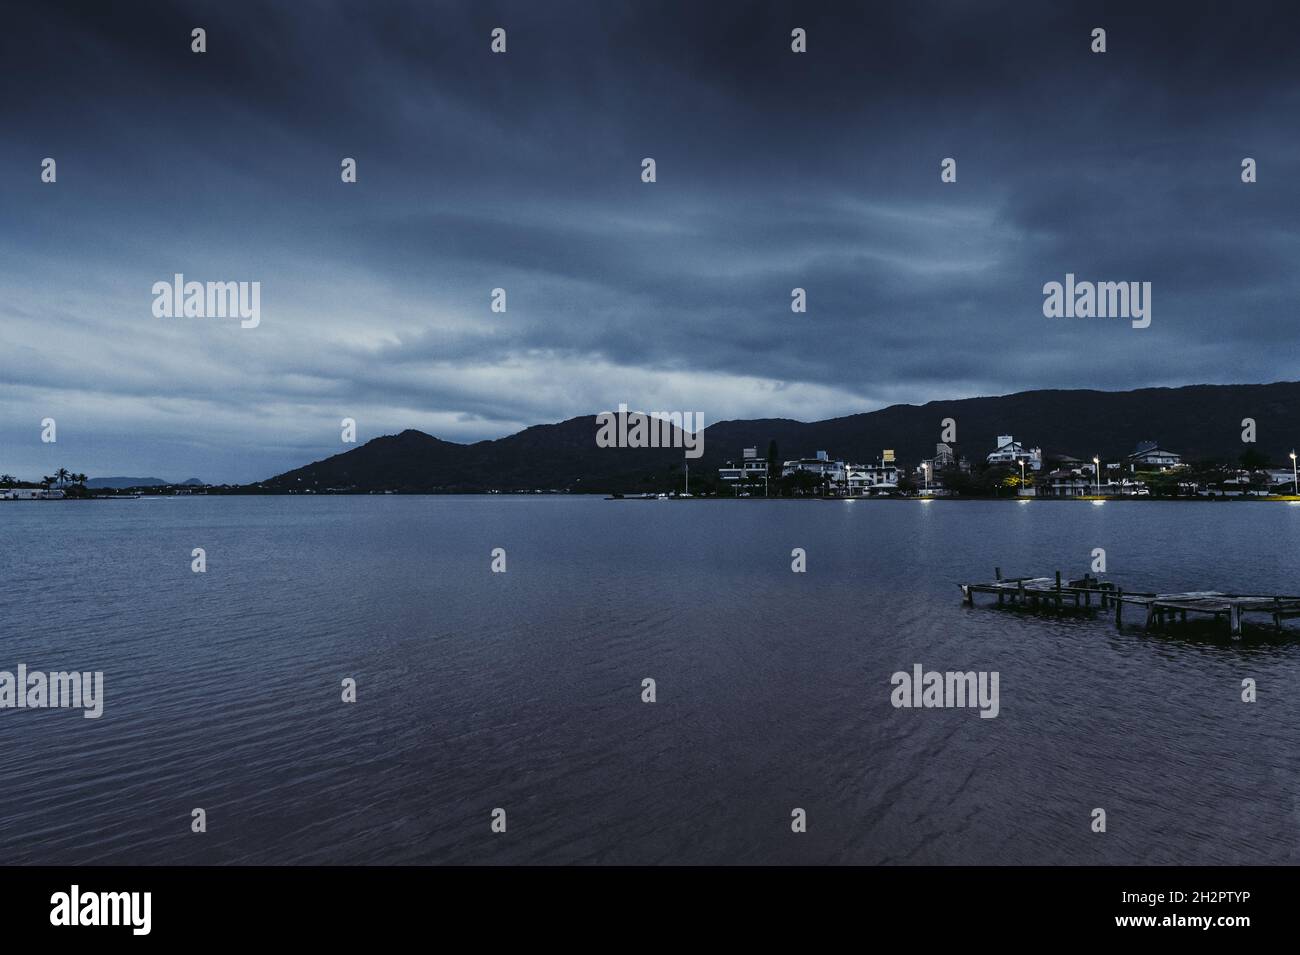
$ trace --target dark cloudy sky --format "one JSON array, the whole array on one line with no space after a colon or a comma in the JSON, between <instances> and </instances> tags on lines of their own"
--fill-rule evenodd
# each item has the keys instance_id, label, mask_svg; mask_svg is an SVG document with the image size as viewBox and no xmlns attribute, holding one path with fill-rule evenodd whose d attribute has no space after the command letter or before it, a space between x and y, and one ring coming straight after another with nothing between
<instances>
[{"instance_id":1,"label":"dark cloudy sky","mask_svg":"<svg viewBox=\"0 0 1300 955\"><path fill-rule=\"evenodd\" d=\"M339 419L356 417L361 440L409 427L465 442L618 406L703 411L706 421L766 415L816 419L903 403L1051 387L1125 388L1207 382L1260 382L1298 378L1300 22L1294 3L760 2L256 3L7 3L0 38L0 470L34 478L61 465L91 473L250 481L339 451ZM1083 278L1153 282L1152 325L1043 318L1042 285L1069 272ZM154 318L150 286L178 271L189 279L261 281L262 325L253 330L229 321ZM39 443L41 418L58 420L58 444ZM340 183L342 157L358 159L359 183ZM809 313L790 313L793 286L808 289ZM507 288L508 313L489 311L490 289ZM192 27L207 28L208 53L190 53ZM940 183L940 160L957 158L958 183ZM1259 183L1241 184L1240 161L1258 160ZM808 30L808 54L789 51L794 26ZM1108 53L1090 53L1090 31L1106 27ZM491 54L489 32L508 30L508 53ZM58 183L40 183L40 161L57 159ZM657 159L658 182L640 182L641 158Z\"/></svg>"}]
</instances>

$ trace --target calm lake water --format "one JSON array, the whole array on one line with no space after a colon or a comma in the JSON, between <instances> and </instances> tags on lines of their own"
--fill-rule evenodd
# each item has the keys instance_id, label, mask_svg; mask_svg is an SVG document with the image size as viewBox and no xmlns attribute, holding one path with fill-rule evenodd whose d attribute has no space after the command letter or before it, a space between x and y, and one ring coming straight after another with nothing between
<instances>
[{"instance_id":1,"label":"calm lake water","mask_svg":"<svg viewBox=\"0 0 1300 955\"><path fill-rule=\"evenodd\" d=\"M1117 632L1110 618L1053 620L961 605L957 582L1007 574L1083 573L1094 547L1105 547L1110 579L1129 590L1228 589L1299 593L1300 505L1109 502L609 502L589 497L210 497L0 505L0 670L104 670L106 705L98 721L73 710L0 710L0 863L1294 863L1300 860L1300 625L1283 639L1259 631L1237 645L1213 631ZM975 709L894 709L890 675L920 662L926 669L999 671L1000 716L982 720ZM190 833L192 808L207 810L208 832ZM808 832L791 833L791 808L807 810ZM208 572L191 573L192 548L206 548ZM1092 808L1107 810L1107 833L1090 832ZM507 550L507 573L489 572L494 547ZM358 702L340 702L343 678L357 679ZM807 573L790 572L793 547L807 550ZM657 703L641 703L642 678L657 680ZM1258 703L1241 702L1242 679L1258 681ZM507 810L507 833L489 831L494 807Z\"/></svg>"}]
</instances>

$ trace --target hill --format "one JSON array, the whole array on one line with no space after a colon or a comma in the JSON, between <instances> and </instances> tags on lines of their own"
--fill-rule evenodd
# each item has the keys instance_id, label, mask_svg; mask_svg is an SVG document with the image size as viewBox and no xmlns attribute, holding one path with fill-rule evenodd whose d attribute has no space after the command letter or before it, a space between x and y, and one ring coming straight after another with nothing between
<instances>
[{"instance_id":1,"label":"hill","mask_svg":"<svg viewBox=\"0 0 1300 955\"><path fill-rule=\"evenodd\" d=\"M1050 456L1067 454L1086 459L1097 453L1112 460L1132 451L1140 440L1152 440L1190 460L1235 461L1246 448L1258 450L1281 466L1300 437L1300 381L1258 385L1200 385L1115 392L1084 390L1037 390L1002 396L936 401L921 405L896 405L875 411L814 422L780 418L720 421L706 428L703 457L689 461L692 474L702 478L716 476L716 469L754 445L765 455L769 441L776 441L781 458L808 457L818 450L860 462L876 460L882 449L891 448L908 468L933 452L945 417L956 420L958 450L977 462L993 449L998 434L1010 434ZM271 478L262 487L275 490L338 489L456 492L546 489L608 492L682 486L683 450L597 448L594 415L530 428L504 438L467 444L451 443L412 429L373 440L359 447ZM1258 443L1246 446L1241 440L1243 418L1255 419Z\"/></svg>"},{"instance_id":2,"label":"hill","mask_svg":"<svg viewBox=\"0 0 1300 955\"><path fill-rule=\"evenodd\" d=\"M170 483L161 479L150 477L134 477L117 476L113 477L97 477L88 479L84 485L90 489L120 489L132 487L156 487L166 485Z\"/></svg>"},{"instance_id":3,"label":"hill","mask_svg":"<svg viewBox=\"0 0 1300 955\"><path fill-rule=\"evenodd\" d=\"M111 477L97 477L88 479L84 485L89 489L120 489L142 487L153 487L174 486L174 482L164 480L153 477L141 477L113 476ZM179 486L203 487L204 483L198 478L189 478Z\"/></svg>"}]
</instances>

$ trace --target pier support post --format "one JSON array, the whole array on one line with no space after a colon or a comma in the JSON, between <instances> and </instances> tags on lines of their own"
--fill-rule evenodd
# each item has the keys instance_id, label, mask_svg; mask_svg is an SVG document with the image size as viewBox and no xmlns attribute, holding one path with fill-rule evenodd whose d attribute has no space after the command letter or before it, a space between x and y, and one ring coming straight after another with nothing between
<instances>
[{"instance_id":1,"label":"pier support post","mask_svg":"<svg viewBox=\"0 0 1300 955\"><path fill-rule=\"evenodd\" d=\"M1232 639L1237 640L1241 639L1242 622L1240 605L1234 602L1230 606L1229 616L1231 633Z\"/></svg>"},{"instance_id":2,"label":"pier support post","mask_svg":"<svg viewBox=\"0 0 1300 955\"><path fill-rule=\"evenodd\" d=\"M1115 624L1118 630L1122 625L1122 612L1123 606L1122 593L1122 589L1117 589L1114 597L1115 613Z\"/></svg>"},{"instance_id":3,"label":"pier support post","mask_svg":"<svg viewBox=\"0 0 1300 955\"><path fill-rule=\"evenodd\" d=\"M1145 629L1150 632L1156 612L1154 602L1147 604L1147 611L1145 623Z\"/></svg>"}]
</instances>

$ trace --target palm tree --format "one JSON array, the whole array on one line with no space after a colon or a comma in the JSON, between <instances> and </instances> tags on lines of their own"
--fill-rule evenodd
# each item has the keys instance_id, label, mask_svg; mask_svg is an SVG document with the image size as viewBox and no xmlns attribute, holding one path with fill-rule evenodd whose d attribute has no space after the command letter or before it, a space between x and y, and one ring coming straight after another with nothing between
<instances>
[{"instance_id":1,"label":"palm tree","mask_svg":"<svg viewBox=\"0 0 1300 955\"><path fill-rule=\"evenodd\" d=\"M70 472L65 467L60 467L55 474L55 479L60 487L64 486L70 477Z\"/></svg>"},{"instance_id":2,"label":"palm tree","mask_svg":"<svg viewBox=\"0 0 1300 955\"><path fill-rule=\"evenodd\" d=\"M56 478L53 476L43 476L41 483L44 488L48 489L51 484L55 483Z\"/></svg>"},{"instance_id":3,"label":"palm tree","mask_svg":"<svg viewBox=\"0 0 1300 955\"><path fill-rule=\"evenodd\" d=\"M88 478L86 474L82 473L77 473L72 475L72 480L75 484L84 485Z\"/></svg>"},{"instance_id":4,"label":"palm tree","mask_svg":"<svg viewBox=\"0 0 1300 955\"><path fill-rule=\"evenodd\" d=\"M13 475L7 474L0 474L0 485L7 486L11 486L16 483L16 479Z\"/></svg>"}]
</instances>

